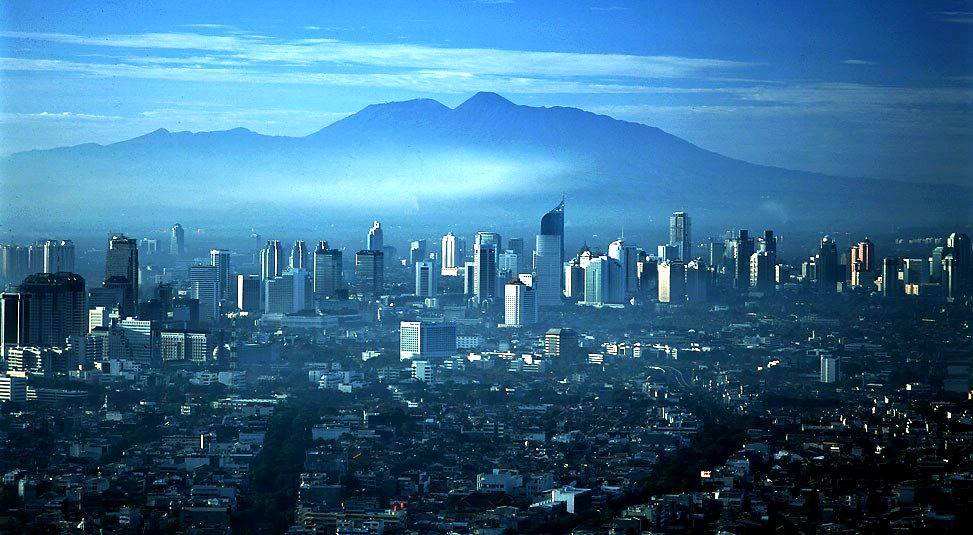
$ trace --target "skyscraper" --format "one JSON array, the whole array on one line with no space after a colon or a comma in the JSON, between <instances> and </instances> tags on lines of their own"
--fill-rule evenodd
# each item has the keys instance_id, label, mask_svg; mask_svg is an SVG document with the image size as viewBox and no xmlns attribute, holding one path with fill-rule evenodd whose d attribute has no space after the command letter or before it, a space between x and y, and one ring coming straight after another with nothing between
<instances>
[{"instance_id":1,"label":"skyscraper","mask_svg":"<svg viewBox=\"0 0 973 535\"><path fill-rule=\"evenodd\" d=\"M110 239L106 259L104 287L109 288L115 287L123 289L123 301L120 305L120 314L122 318L136 315L138 306L139 290L139 262L137 244L135 240L122 235L115 235Z\"/></svg>"},{"instance_id":2,"label":"skyscraper","mask_svg":"<svg viewBox=\"0 0 973 535\"><path fill-rule=\"evenodd\" d=\"M30 294L15 292L5 292L0 295L0 356L5 356L7 348L11 347L28 345L28 337L30 313L29 308Z\"/></svg>"},{"instance_id":3,"label":"skyscraper","mask_svg":"<svg viewBox=\"0 0 973 535\"><path fill-rule=\"evenodd\" d=\"M64 347L69 336L86 334L87 314L85 303L85 282L83 278L73 273L58 272L60 273L37 273L28 276L19 287L18 292L22 296L27 296L27 314L26 345L41 347Z\"/></svg>"},{"instance_id":4,"label":"skyscraper","mask_svg":"<svg viewBox=\"0 0 973 535\"><path fill-rule=\"evenodd\" d=\"M540 233L536 236L534 264L535 278L534 286L536 290L537 304L541 306L554 306L560 304L563 292L564 240L564 199L558 205L542 217L540 227Z\"/></svg>"},{"instance_id":5,"label":"skyscraper","mask_svg":"<svg viewBox=\"0 0 973 535\"><path fill-rule=\"evenodd\" d=\"M626 296L631 296L638 292L638 254L635 246L625 244L624 240L618 239L609 244L608 252L608 256L616 260L622 268L623 274L623 290Z\"/></svg>"},{"instance_id":6,"label":"skyscraper","mask_svg":"<svg viewBox=\"0 0 973 535\"><path fill-rule=\"evenodd\" d=\"M684 262L689 261L692 257L691 226L691 221L689 216L684 212L674 212L670 218L669 229L669 245L676 247L676 257Z\"/></svg>"},{"instance_id":7,"label":"skyscraper","mask_svg":"<svg viewBox=\"0 0 973 535\"><path fill-rule=\"evenodd\" d=\"M368 232L366 240L366 250L375 251L383 252L384 245L383 230L380 222L376 220Z\"/></svg>"},{"instance_id":8,"label":"skyscraper","mask_svg":"<svg viewBox=\"0 0 973 535\"><path fill-rule=\"evenodd\" d=\"M0 245L0 279L10 282L20 282L28 273L29 260L28 257L28 248L19 245L11 244Z\"/></svg>"},{"instance_id":9,"label":"skyscraper","mask_svg":"<svg viewBox=\"0 0 973 535\"><path fill-rule=\"evenodd\" d=\"M623 272L620 264L615 260L606 256L600 256L591 259L585 270L584 303L593 305L622 304L624 300L623 279Z\"/></svg>"},{"instance_id":10,"label":"skyscraper","mask_svg":"<svg viewBox=\"0 0 973 535\"><path fill-rule=\"evenodd\" d=\"M737 290L745 290L749 288L750 284L750 258L754 251L754 245L753 240L746 229L740 229L736 237L731 240L732 251L732 257L734 269L733 276L733 287Z\"/></svg>"},{"instance_id":11,"label":"skyscraper","mask_svg":"<svg viewBox=\"0 0 973 535\"><path fill-rule=\"evenodd\" d=\"M966 234L954 232L949 235L946 244L946 255L952 258L952 264L948 273L950 296L952 299L973 294L973 252L970 240Z\"/></svg>"},{"instance_id":12,"label":"skyscraper","mask_svg":"<svg viewBox=\"0 0 973 535\"><path fill-rule=\"evenodd\" d=\"M532 324L537 322L537 312L536 293L534 289L518 279L513 279L505 285L504 296L504 325L518 327Z\"/></svg>"},{"instance_id":13,"label":"skyscraper","mask_svg":"<svg viewBox=\"0 0 973 535\"><path fill-rule=\"evenodd\" d=\"M765 250L752 254L750 262L750 285L754 290L762 292L772 290L775 286L775 266L771 253Z\"/></svg>"},{"instance_id":14,"label":"skyscraper","mask_svg":"<svg viewBox=\"0 0 973 535\"><path fill-rule=\"evenodd\" d=\"M321 299L333 296L337 290L343 286L342 259L342 251L329 248L327 241L320 241L314 253L313 268L313 291L316 298Z\"/></svg>"},{"instance_id":15,"label":"skyscraper","mask_svg":"<svg viewBox=\"0 0 973 535\"><path fill-rule=\"evenodd\" d=\"M416 262L414 267L415 273L415 295L419 297L430 297L438 294L438 271L437 273L435 262L429 260Z\"/></svg>"},{"instance_id":16,"label":"skyscraper","mask_svg":"<svg viewBox=\"0 0 973 535\"><path fill-rule=\"evenodd\" d=\"M428 258L427 251L427 240L423 239L415 240L410 242L410 246L409 261L410 265L413 265Z\"/></svg>"},{"instance_id":17,"label":"skyscraper","mask_svg":"<svg viewBox=\"0 0 973 535\"><path fill-rule=\"evenodd\" d=\"M290 258L289 267L293 269L298 269L305 270L307 267L307 261L308 253L306 245L303 240L296 240L291 252Z\"/></svg>"},{"instance_id":18,"label":"skyscraper","mask_svg":"<svg viewBox=\"0 0 973 535\"><path fill-rule=\"evenodd\" d=\"M265 281L280 276L284 269L284 260L282 248L280 241L276 240L268 240L265 246L261 251L260 255L261 271L261 281Z\"/></svg>"},{"instance_id":19,"label":"skyscraper","mask_svg":"<svg viewBox=\"0 0 973 535\"><path fill-rule=\"evenodd\" d=\"M843 279L842 275L839 268L839 261L835 242L829 236L825 236L822 240L818 253L815 257L815 280L818 286L826 291L833 292L837 290L836 283Z\"/></svg>"},{"instance_id":20,"label":"skyscraper","mask_svg":"<svg viewBox=\"0 0 973 535\"><path fill-rule=\"evenodd\" d=\"M679 260L671 260L658 263L658 298L659 302L676 304L686 302L686 285L685 264Z\"/></svg>"},{"instance_id":21,"label":"skyscraper","mask_svg":"<svg viewBox=\"0 0 973 535\"><path fill-rule=\"evenodd\" d=\"M829 355L820 355L820 375L819 379L821 383L826 383L828 384L837 382L840 378L839 373L839 362L836 357Z\"/></svg>"},{"instance_id":22,"label":"skyscraper","mask_svg":"<svg viewBox=\"0 0 973 535\"><path fill-rule=\"evenodd\" d=\"M473 289L475 298L479 302L492 298L497 297L498 272L497 265L498 255L497 251L500 241L499 234L488 232L478 232L475 237L474 248L474 284Z\"/></svg>"},{"instance_id":23,"label":"skyscraper","mask_svg":"<svg viewBox=\"0 0 973 535\"><path fill-rule=\"evenodd\" d=\"M230 299L231 295L230 264L230 252L225 249L211 249L210 254L211 266L215 267L217 272L218 286L218 293L217 297L219 300Z\"/></svg>"},{"instance_id":24,"label":"skyscraper","mask_svg":"<svg viewBox=\"0 0 973 535\"><path fill-rule=\"evenodd\" d=\"M201 318L211 322L219 316L219 301L220 289L219 270L217 266L209 265L194 265L189 268L189 280L192 292L192 297L199 301Z\"/></svg>"},{"instance_id":25,"label":"skyscraper","mask_svg":"<svg viewBox=\"0 0 973 535\"><path fill-rule=\"evenodd\" d=\"M261 282L259 276L253 275L238 274L235 279L236 283L236 306L238 310L249 312L258 312L261 308L260 298L261 292L260 286Z\"/></svg>"},{"instance_id":26,"label":"skyscraper","mask_svg":"<svg viewBox=\"0 0 973 535\"><path fill-rule=\"evenodd\" d=\"M177 223L171 228L170 243L170 254L174 256L182 256L185 252L185 241L184 230L181 224Z\"/></svg>"},{"instance_id":27,"label":"skyscraper","mask_svg":"<svg viewBox=\"0 0 973 535\"><path fill-rule=\"evenodd\" d=\"M849 266L850 282L852 286L863 286L862 273L872 273L874 266L874 245L867 237L864 240L851 247L849 253Z\"/></svg>"},{"instance_id":28,"label":"skyscraper","mask_svg":"<svg viewBox=\"0 0 973 535\"><path fill-rule=\"evenodd\" d=\"M890 297L894 298L902 296L904 292L899 275L899 271L901 264L901 260L896 257L887 257L882 260L881 272L882 276L882 295L885 297Z\"/></svg>"},{"instance_id":29,"label":"skyscraper","mask_svg":"<svg viewBox=\"0 0 973 535\"><path fill-rule=\"evenodd\" d=\"M71 272L75 272L75 248L72 240L48 240L43 243L44 264L43 269L44 273Z\"/></svg>"},{"instance_id":30,"label":"skyscraper","mask_svg":"<svg viewBox=\"0 0 973 535\"><path fill-rule=\"evenodd\" d=\"M384 290L384 255L382 251L372 250L361 250L356 253L355 258L355 272L358 291L362 294L373 298L381 295Z\"/></svg>"},{"instance_id":31,"label":"skyscraper","mask_svg":"<svg viewBox=\"0 0 973 535\"><path fill-rule=\"evenodd\" d=\"M469 296L475 296L475 290L476 268L476 262L465 262L462 268L462 272L464 285L464 295Z\"/></svg>"},{"instance_id":32,"label":"skyscraper","mask_svg":"<svg viewBox=\"0 0 973 535\"><path fill-rule=\"evenodd\" d=\"M517 255L518 263L515 269L511 271L518 273L524 272L528 269L527 261L528 257L525 253L524 242L524 238L510 238L507 243L506 250L512 252Z\"/></svg>"},{"instance_id":33,"label":"skyscraper","mask_svg":"<svg viewBox=\"0 0 973 535\"><path fill-rule=\"evenodd\" d=\"M460 276L466 258L465 247L465 240L450 233L446 233L441 240L441 274L444 276Z\"/></svg>"}]
</instances>

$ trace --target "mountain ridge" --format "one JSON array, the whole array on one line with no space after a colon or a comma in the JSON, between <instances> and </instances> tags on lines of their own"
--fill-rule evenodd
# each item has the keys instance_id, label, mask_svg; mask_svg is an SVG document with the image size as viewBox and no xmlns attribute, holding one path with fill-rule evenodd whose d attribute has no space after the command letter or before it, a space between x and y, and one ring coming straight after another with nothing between
<instances>
[{"instance_id":1,"label":"mountain ridge","mask_svg":"<svg viewBox=\"0 0 973 535\"><path fill-rule=\"evenodd\" d=\"M193 209L193 199L182 194L162 199L155 205L145 201L162 188L191 188L204 198L229 206L256 204L305 206L324 203L339 209L358 203L378 212L408 205L411 212L435 214L437 209L460 204L480 207L502 199L528 206L551 188L574 195L591 205L581 205L591 219L604 218L597 205L617 207L620 217L665 213L671 206L690 207L701 215L747 223L756 219L769 224L815 222L825 225L872 222L905 223L931 217L950 222L968 220L970 191L962 186L917 184L877 178L834 176L749 163L710 151L658 128L564 106L536 107L517 104L493 92L479 92L452 109L431 98L372 104L303 137L264 135L245 128L199 132L159 130L111 144L86 144L13 154L0 160L5 198L28 198L34 189L60 194L63 207L110 196L103 209ZM98 181L105 176L119 177L114 186L133 200L127 204ZM920 209L922 204L941 206L935 213ZM26 207L14 205L4 212L24 213Z\"/></svg>"}]
</instances>

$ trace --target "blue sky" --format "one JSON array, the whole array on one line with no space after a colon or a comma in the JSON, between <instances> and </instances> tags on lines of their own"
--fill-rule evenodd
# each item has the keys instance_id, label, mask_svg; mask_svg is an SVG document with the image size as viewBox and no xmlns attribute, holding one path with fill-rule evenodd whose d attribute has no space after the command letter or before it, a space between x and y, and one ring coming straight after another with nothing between
<instances>
[{"instance_id":1,"label":"blue sky","mask_svg":"<svg viewBox=\"0 0 973 535\"><path fill-rule=\"evenodd\" d=\"M478 90L497 91L519 104L568 105L657 126L711 150L754 162L829 173L973 184L973 2L762 2L746 7L737 2L491 1L323 2L35 2L14 0L0 5L0 152L126 139L158 128L199 131L245 127L267 134L305 135L371 103L428 96L453 107Z\"/></svg>"}]
</instances>

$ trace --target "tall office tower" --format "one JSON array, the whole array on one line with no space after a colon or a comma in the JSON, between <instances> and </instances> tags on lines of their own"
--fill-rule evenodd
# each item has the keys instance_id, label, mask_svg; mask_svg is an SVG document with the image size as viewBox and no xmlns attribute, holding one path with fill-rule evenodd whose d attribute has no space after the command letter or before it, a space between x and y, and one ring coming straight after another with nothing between
<instances>
[{"instance_id":1,"label":"tall office tower","mask_svg":"<svg viewBox=\"0 0 973 535\"><path fill-rule=\"evenodd\" d=\"M849 252L849 267L852 272L872 272L874 268L874 245L867 237L864 240L852 246Z\"/></svg>"},{"instance_id":2,"label":"tall office tower","mask_svg":"<svg viewBox=\"0 0 973 535\"><path fill-rule=\"evenodd\" d=\"M313 268L313 292L316 299L324 299L333 296L337 290L343 287L342 254L340 250L329 248L327 241L320 241L314 253Z\"/></svg>"},{"instance_id":3,"label":"tall office tower","mask_svg":"<svg viewBox=\"0 0 973 535\"><path fill-rule=\"evenodd\" d=\"M535 282L537 305L543 307L560 305L563 289L563 264L561 248L563 236L541 234L536 236L534 263Z\"/></svg>"},{"instance_id":4,"label":"tall office tower","mask_svg":"<svg viewBox=\"0 0 973 535\"><path fill-rule=\"evenodd\" d=\"M232 290L231 286L232 284L230 273L230 251L223 249L212 249L210 252L211 265L216 268L218 281L218 300L227 300L233 298L231 294Z\"/></svg>"},{"instance_id":5,"label":"tall office tower","mask_svg":"<svg viewBox=\"0 0 973 535\"><path fill-rule=\"evenodd\" d=\"M653 296L657 294L658 280L658 260L650 257L645 257L637 262L638 284L639 292L644 295L649 296Z\"/></svg>"},{"instance_id":6,"label":"tall office tower","mask_svg":"<svg viewBox=\"0 0 973 535\"><path fill-rule=\"evenodd\" d=\"M44 264L43 269L43 273L71 272L75 272L75 248L72 240L46 240L43 245Z\"/></svg>"},{"instance_id":7,"label":"tall office tower","mask_svg":"<svg viewBox=\"0 0 973 535\"><path fill-rule=\"evenodd\" d=\"M718 240L711 240L707 247L707 265L714 269L716 271L721 273L725 266L724 258L725 256L725 242Z\"/></svg>"},{"instance_id":8,"label":"tall office tower","mask_svg":"<svg viewBox=\"0 0 973 535\"><path fill-rule=\"evenodd\" d=\"M419 297L429 297L437 295L438 291L438 275L435 262L431 261L419 261L414 265L415 273L415 295Z\"/></svg>"},{"instance_id":9,"label":"tall office tower","mask_svg":"<svg viewBox=\"0 0 973 535\"><path fill-rule=\"evenodd\" d=\"M441 264L441 276L461 276L466 257L465 246L465 241L462 237L457 237L451 233L447 233L441 240L441 254L440 258Z\"/></svg>"},{"instance_id":10,"label":"tall office tower","mask_svg":"<svg viewBox=\"0 0 973 535\"><path fill-rule=\"evenodd\" d=\"M27 274L42 273L44 269L44 251L43 244L39 243L29 244L27 248L28 266Z\"/></svg>"},{"instance_id":11,"label":"tall office tower","mask_svg":"<svg viewBox=\"0 0 973 535\"><path fill-rule=\"evenodd\" d=\"M669 245L676 247L676 258L685 262L687 262L692 259L691 224L691 219L686 213L681 212L674 212L670 218L669 229Z\"/></svg>"},{"instance_id":12,"label":"tall office tower","mask_svg":"<svg viewBox=\"0 0 973 535\"><path fill-rule=\"evenodd\" d=\"M563 293L564 297L571 300L576 301L580 300L584 298L584 286L585 270L581 267L579 259L575 258L565 263L564 268L564 277L565 285Z\"/></svg>"},{"instance_id":13,"label":"tall office tower","mask_svg":"<svg viewBox=\"0 0 973 535\"><path fill-rule=\"evenodd\" d=\"M510 238L507 243L506 251L512 252L517 255L518 263L515 269L511 270L515 273L520 273L528 271L529 269L527 261L528 257L525 253L524 244L524 238Z\"/></svg>"},{"instance_id":14,"label":"tall office tower","mask_svg":"<svg viewBox=\"0 0 973 535\"><path fill-rule=\"evenodd\" d=\"M125 340L126 356L144 366L149 366L158 359L155 358L158 350L157 339L158 334L151 321L132 318L125 318L118 322L118 331Z\"/></svg>"},{"instance_id":15,"label":"tall office tower","mask_svg":"<svg viewBox=\"0 0 973 535\"><path fill-rule=\"evenodd\" d=\"M11 244L0 245L0 279L11 282L15 281L19 283L28 273L28 249L19 245Z\"/></svg>"},{"instance_id":16,"label":"tall office tower","mask_svg":"<svg viewBox=\"0 0 973 535\"><path fill-rule=\"evenodd\" d=\"M219 317L219 271L216 266L208 265L194 265L189 268L189 279L192 297L199 301L201 319L212 323Z\"/></svg>"},{"instance_id":17,"label":"tall office tower","mask_svg":"<svg viewBox=\"0 0 973 535\"><path fill-rule=\"evenodd\" d=\"M973 294L973 252L970 240L966 234L953 232L948 236L946 246L947 254L953 258L952 266L950 275L951 287L955 289L953 297L965 296Z\"/></svg>"},{"instance_id":18,"label":"tall office tower","mask_svg":"<svg viewBox=\"0 0 973 535\"><path fill-rule=\"evenodd\" d=\"M518 279L514 279L505 284L504 297L504 325L518 327L537 323L537 312L536 291Z\"/></svg>"},{"instance_id":19,"label":"tall office tower","mask_svg":"<svg viewBox=\"0 0 973 535\"><path fill-rule=\"evenodd\" d=\"M825 236L822 240L817 254L814 259L815 271L815 281L818 286L830 292L836 291L836 285L839 281L843 280L843 276L839 267L839 262L836 244L829 236Z\"/></svg>"},{"instance_id":20,"label":"tall office tower","mask_svg":"<svg viewBox=\"0 0 973 535\"><path fill-rule=\"evenodd\" d=\"M678 260L678 248L672 245L666 244L660 244L657 248L657 261L661 262L664 261Z\"/></svg>"},{"instance_id":21,"label":"tall office tower","mask_svg":"<svg viewBox=\"0 0 973 535\"><path fill-rule=\"evenodd\" d=\"M685 264L677 259L670 261L663 261L658 264L658 301L664 303L684 303L686 300L686 275Z\"/></svg>"},{"instance_id":22,"label":"tall office tower","mask_svg":"<svg viewBox=\"0 0 973 535\"><path fill-rule=\"evenodd\" d=\"M839 372L839 362L836 357L828 355L820 355L820 377L819 379L821 383L835 383L840 379Z\"/></svg>"},{"instance_id":23,"label":"tall office tower","mask_svg":"<svg viewBox=\"0 0 973 535\"><path fill-rule=\"evenodd\" d=\"M695 303L703 302L707 301L709 293L709 272L701 259L695 259L685 264L685 279L686 295L687 301Z\"/></svg>"},{"instance_id":24,"label":"tall office tower","mask_svg":"<svg viewBox=\"0 0 973 535\"><path fill-rule=\"evenodd\" d=\"M235 278L235 291L236 296L235 300L237 309L241 311L252 312L257 312L261 310L260 297L261 293L259 276L253 275L238 274Z\"/></svg>"},{"instance_id":25,"label":"tall office tower","mask_svg":"<svg viewBox=\"0 0 973 535\"><path fill-rule=\"evenodd\" d=\"M929 259L929 263L930 281L938 283L941 282L943 267L943 261L945 254L945 248L941 246L933 249Z\"/></svg>"},{"instance_id":26,"label":"tall office tower","mask_svg":"<svg viewBox=\"0 0 973 535\"><path fill-rule=\"evenodd\" d=\"M962 278L957 268L957 264L953 255L950 253L943 258L942 263L941 283L944 289L945 295L948 301L954 301L962 296Z\"/></svg>"},{"instance_id":27,"label":"tall office tower","mask_svg":"<svg viewBox=\"0 0 973 535\"><path fill-rule=\"evenodd\" d=\"M624 283L623 272L620 264L615 260L606 256L599 256L592 259L585 270L585 293L584 302L591 305L622 304L624 300L624 292L623 287Z\"/></svg>"},{"instance_id":28,"label":"tall office tower","mask_svg":"<svg viewBox=\"0 0 973 535\"><path fill-rule=\"evenodd\" d=\"M59 273L36 273L25 278L18 290L19 294L28 296L26 345L41 347L64 347L69 336L86 334L87 316L84 279L77 274L61 272Z\"/></svg>"},{"instance_id":29,"label":"tall office tower","mask_svg":"<svg viewBox=\"0 0 973 535\"><path fill-rule=\"evenodd\" d=\"M627 297L631 296L637 293L638 289L638 252L635 246L625 244L623 240L619 239L610 244L608 250L608 256L618 261L622 268L623 274L623 291Z\"/></svg>"},{"instance_id":30,"label":"tall office tower","mask_svg":"<svg viewBox=\"0 0 973 535\"><path fill-rule=\"evenodd\" d=\"M376 297L381 295L384 289L384 256L383 252L375 250L361 250L356 253L355 258L355 268L356 282L359 292L364 295L372 297Z\"/></svg>"},{"instance_id":31,"label":"tall office tower","mask_svg":"<svg viewBox=\"0 0 973 535\"><path fill-rule=\"evenodd\" d=\"M400 359L405 360L421 358L426 359L441 359L453 355L456 350L456 324L449 322L408 321L401 321L400 326Z\"/></svg>"},{"instance_id":32,"label":"tall office tower","mask_svg":"<svg viewBox=\"0 0 973 535\"><path fill-rule=\"evenodd\" d=\"M185 252L185 233L183 227L177 222L171 229L169 253L174 256L182 256Z\"/></svg>"},{"instance_id":33,"label":"tall office tower","mask_svg":"<svg viewBox=\"0 0 973 535\"><path fill-rule=\"evenodd\" d=\"M544 340L544 355L551 358L572 358L576 356L580 353L579 346L579 337L576 331L568 328L552 328L545 333Z\"/></svg>"},{"instance_id":34,"label":"tall office tower","mask_svg":"<svg viewBox=\"0 0 973 535\"><path fill-rule=\"evenodd\" d=\"M123 300L120 304L120 311L121 317L133 317L137 314L139 294L139 262L137 242L123 235L115 235L110 239L106 259L105 277L103 286L107 288L122 288L124 292Z\"/></svg>"},{"instance_id":35,"label":"tall office tower","mask_svg":"<svg viewBox=\"0 0 973 535\"><path fill-rule=\"evenodd\" d=\"M754 290L762 292L774 289L776 281L776 265L770 252L764 251L751 254L750 267L750 285Z\"/></svg>"},{"instance_id":36,"label":"tall office tower","mask_svg":"<svg viewBox=\"0 0 973 535\"><path fill-rule=\"evenodd\" d=\"M409 264L414 265L419 262L428 259L427 248L427 240L423 239L410 241Z\"/></svg>"},{"instance_id":37,"label":"tall office tower","mask_svg":"<svg viewBox=\"0 0 973 535\"><path fill-rule=\"evenodd\" d=\"M881 268L882 282L882 295L885 297L900 297L904 292L899 276L899 272L901 264L901 260L896 257L887 257L882 260Z\"/></svg>"},{"instance_id":38,"label":"tall office tower","mask_svg":"<svg viewBox=\"0 0 973 535\"><path fill-rule=\"evenodd\" d=\"M261 282L278 277L283 273L284 267L284 260L282 248L280 241L276 240L268 240L265 246L261 251L260 255L261 273Z\"/></svg>"},{"instance_id":39,"label":"tall office tower","mask_svg":"<svg viewBox=\"0 0 973 535\"><path fill-rule=\"evenodd\" d=\"M0 295L0 357L6 356L6 350L11 347L28 345L28 339L30 312L30 295L16 292L5 292Z\"/></svg>"},{"instance_id":40,"label":"tall office tower","mask_svg":"<svg viewBox=\"0 0 973 535\"><path fill-rule=\"evenodd\" d=\"M384 252L384 243L383 230L380 222L376 220L373 223L368 232L366 240L366 250Z\"/></svg>"},{"instance_id":41,"label":"tall office tower","mask_svg":"<svg viewBox=\"0 0 973 535\"><path fill-rule=\"evenodd\" d=\"M902 261L903 284L907 286L911 285L913 286L925 284L929 282L929 264L926 259L918 258L904 258Z\"/></svg>"},{"instance_id":42,"label":"tall office tower","mask_svg":"<svg viewBox=\"0 0 973 535\"><path fill-rule=\"evenodd\" d=\"M754 251L754 246L753 239L749 237L748 231L744 229L740 229L736 238L732 240L732 249L734 270L733 285L734 289L741 290L748 289L750 284L750 258Z\"/></svg>"},{"instance_id":43,"label":"tall office tower","mask_svg":"<svg viewBox=\"0 0 973 535\"><path fill-rule=\"evenodd\" d=\"M306 308L306 286L307 272L303 270L289 269L278 277L265 281L264 300L264 312L268 314L289 314L302 311Z\"/></svg>"},{"instance_id":44,"label":"tall office tower","mask_svg":"<svg viewBox=\"0 0 973 535\"><path fill-rule=\"evenodd\" d=\"M469 296L475 295L476 266L475 262L466 262L462 268L462 273L464 285L464 295Z\"/></svg>"},{"instance_id":45,"label":"tall office tower","mask_svg":"<svg viewBox=\"0 0 973 535\"><path fill-rule=\"evenodd\" d=\"M758 246L756 252L768 252L776 264L777 247L777 238L775 235L773 230L767 229L759 239L758 242Z\"/></svg>"},{"instance_id":46,"label":"tall office tower","mask_svg":"<svg viewBox=\"0 0 973 535\"><path fill-rule=\"evenodd\" d=\"M498 280L497 260L498 258L497 249L500 239L498 234L487 232L478 232L474 244L474 257L473 261L475 266L474 277L474 295L477 301L481 302L498 296L497 286Z\"/></svg>"},{"instance_id":47,"label":"tall office tower","mask_svg":"<svg viewBox=\"0 0 973 535\"><path fill-rule=\"evenodd\" d=\"M290 255L289 267L292 269L300 269L304 270L307 269L307 265L308 251L304 240L297 240L295 242Z\"/></svg>"},{"instance_id":48,"label":"tall office tower","mask_svg":"<svg viewBox=\"0 0 973 535\"><path fill-rule=\"evenodd\" d=\"M519 255L515 252L511 250L507 250L499 254L498 261L498 272L501 280L508 280L515 277L521 272L520 267L522 263Z\"/></svg>"}]
</instances>

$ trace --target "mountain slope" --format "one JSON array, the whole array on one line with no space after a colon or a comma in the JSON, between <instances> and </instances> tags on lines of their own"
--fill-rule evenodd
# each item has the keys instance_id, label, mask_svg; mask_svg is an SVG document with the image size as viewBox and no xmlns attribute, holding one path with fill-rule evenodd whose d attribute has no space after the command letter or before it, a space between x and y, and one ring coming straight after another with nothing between
<instances>
[{"instance_id":1,"label":"mountain slope","mask_svg":"<svg viewBox=\"0 0 973 535\"><path fill-rule=\"evenodd\" d=\"M255 210L253 218L267 217L265 213L302 214L324 206L331 221L345 213L404 214L435 217L461 209L470 217L529 217L564 192L573 206L570 219L594 223L630 218L649 219L677 209L689 210L713 223L770 226L800 225L862 227L879 224L950 224L969 220L970 191L956 186L928 186L872 179L835 177L750 164L707 151L659 129L566 107L541 108L516 105L494 93L479 93L454 109L427 99L373 105L303 138L265 136L245 129L199 133L158 131L107 146L93 144L16 154L1 160L3 213L0 223L10 228L40 216L30 209L41 197L64 221L111 220L117 212L152 223L183 213L198 219L220 221L228 211Z\"/></svg>"}]
</instances>

